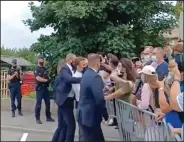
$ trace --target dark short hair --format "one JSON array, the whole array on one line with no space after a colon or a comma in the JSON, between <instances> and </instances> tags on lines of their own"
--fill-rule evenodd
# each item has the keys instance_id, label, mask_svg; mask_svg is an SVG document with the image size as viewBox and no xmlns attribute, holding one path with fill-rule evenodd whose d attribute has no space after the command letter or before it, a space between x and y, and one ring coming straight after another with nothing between
<instances>
[{"instance_id":1,"label":"dark short hair","mask_svg":"<svg viewBox=\"0 0 185 142\"><path fill-rule=\"evenodd\" d=\"M39 59L44 59L44 56L43 55L39 55L38 58Z\"/></svg>"},{"instance_id":2,"label":"dark short hair","mask_svg":"<svg viewBox=\"0 0 185 142\"><path fill-rule=\"evenodd\" d=\"M127 77L128 80L131 81L135 82L136 80L136 72L132 66L132 63L130 59L126 58L121 58L120 61L121 62L123 67L126 69Z\"/></svg>"},{"instance_id":3,"label":"dark short hair","mask_svg":"<svg viewBox=\"0 0 185 142\"><path fill-rule=\"evenodd\" d=\"M117 67L119 62L118 58L114 55L112 54L111 58L110 59L110 63L116 67Z\"/></svg>"},{"instance_id":4,"label":"dark short hair","mask_svg":"<svg viewBox=\"0 0 185 142\"><path fill-rule=\"evenodd\" d=\"M17 59L13 59L12 62L13 64L17 64Z\"/></svg>"}]
</instances>

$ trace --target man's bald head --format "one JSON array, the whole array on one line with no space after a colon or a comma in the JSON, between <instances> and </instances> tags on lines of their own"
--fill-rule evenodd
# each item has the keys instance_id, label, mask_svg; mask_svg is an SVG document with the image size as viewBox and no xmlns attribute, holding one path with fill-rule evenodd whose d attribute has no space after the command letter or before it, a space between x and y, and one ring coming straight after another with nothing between
<instances>
[{"instance_id":1,"label":"man's bald head","mask_svg":"<svg viewBox=\"0 0 185 142\"><path fill-rule=\"evenodd\" d=\"M87 57L88 61L88 67L95 69L98 71L100 67L100 58L99 54L91 53L89 54L88 55L88 59Z\"/></svg>"}]
</instances>

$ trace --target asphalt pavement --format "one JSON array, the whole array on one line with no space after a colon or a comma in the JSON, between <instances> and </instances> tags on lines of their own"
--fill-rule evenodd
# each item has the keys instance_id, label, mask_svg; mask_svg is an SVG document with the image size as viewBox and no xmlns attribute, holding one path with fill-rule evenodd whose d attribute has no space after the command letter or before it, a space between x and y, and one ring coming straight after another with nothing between
<instances>
[{"instance_id":1,"label":"asphalt pavement","mask_svg":"<svg viewBox=\"0 0 185 142\"><path fill-rule=\"evenodd\" d=\"M41 121L42 119L43 124L40 125L35 122L34 114L30 113L24 113L24 116L18 116L17 113L15 118L11 118L11 113L6 111L1 111L1 141L51 141L53 134L57 126L57 120L56 116L54 117L52 117L56 120L54 123L48 122L46 122L45 116L41 116ZM102 128L106 141L120 141L118 130L113 127L107 126L104 124L102 124ZM75 135L75 139L77 142L78 138L78 125L75 126L77 126Z\"/></svg>"}]
</instances>

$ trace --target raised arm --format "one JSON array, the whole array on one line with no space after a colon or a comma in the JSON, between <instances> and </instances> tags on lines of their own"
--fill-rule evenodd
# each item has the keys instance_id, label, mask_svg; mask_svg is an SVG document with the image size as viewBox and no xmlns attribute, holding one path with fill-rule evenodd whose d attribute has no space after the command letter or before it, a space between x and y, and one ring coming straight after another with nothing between
<instances>
[{"instance_id":1,"label":"raised arm","mask_svg":"<svg viewBox=\"0 0 185 142\"><path fill-rule=\"evenodd\" d=\"M61 71L62 76L60 77L64 78L64 79L67 83L76 84L80 83L81 79L81 77L72 77L72 76L67 69L63 68Z\"/></svg>"}]
</instances>

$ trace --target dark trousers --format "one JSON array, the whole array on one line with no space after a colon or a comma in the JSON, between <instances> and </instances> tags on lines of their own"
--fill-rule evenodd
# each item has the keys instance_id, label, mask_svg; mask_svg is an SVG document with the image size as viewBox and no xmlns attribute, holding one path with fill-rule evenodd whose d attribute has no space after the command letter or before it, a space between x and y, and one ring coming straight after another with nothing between
<instances>
[{"instance_id":1,"label":"dark trousers","mask_svg":"<svg viewBox=\"0 0 185 142\"><path fill-rule=\"evenodd\" d=\"M58 106L58 126L56 130L52 139L52 142L74 142L74 139L76 126L73 110L73 108L67 108L62 106Z\"/></svg>"},{"instance_id":2,"label":"dark trousers","mask_svg":"<svg viewBox=\"0 0 185 142\"><path fill-rule=\"evenodd\" d=\"M17 108L20 112L22 108L21 107L22 96L21 93L21 84L20 83L16 83L14 84L13 84L9 87L10 91L11 106L11 110L14 111L16 110L15 99L17 99Z\"/></svg>"},{"instance_id":3,"label":"dark trousers","mask_svg":"<svg viewBox=\"0 0 185 142\"><path fill-rule=\"evenodd\" d=\"M77 110L79 102L77 101L75 101L75 107Z\"/></svg>"},{"instance_id":4,"label":"dark trousers","mask_svg":"<svg viewBox=\"0 0 185 142\"><path fill-rule=\"evenodd\" d=\"M94 127L88 127L83 125L79 123L79 141L90 142L97 142L95 141L99 142L103 142L105 141L101 127L101 125Z\"/></svg>"},{"instance_id":5,"label":"dark trousers","mask_svg":"<svg viewBox=\"0 0 185 142\"><path fill-rule=\"evenodd\" d=\"M51 118L50 107L50 99L49 92L47 88L48 87L40 87L42 88L38 88L40 89L36 91L36 101L35 112L35 116L38 121L40 118L40 113L41 109L42 99L44 99L45 104L46 108L45 110L46 116L47 118Z\"/></svg>"}]
</instances>

